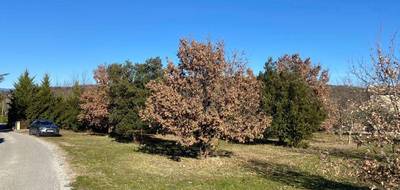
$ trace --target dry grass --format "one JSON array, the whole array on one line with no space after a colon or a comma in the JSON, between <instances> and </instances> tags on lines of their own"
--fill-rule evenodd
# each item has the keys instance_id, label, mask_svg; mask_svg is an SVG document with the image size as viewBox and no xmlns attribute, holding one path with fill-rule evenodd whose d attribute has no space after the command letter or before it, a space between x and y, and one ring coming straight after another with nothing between
<instances>
[{"instance_id":1,"label":"dry grass","mask_svg":"<svg viewBox=\"0 0 400 190\"><path fill-rule=\"evenodd\" d=\"M106 136L95 136L87 134L67 132L58 138L46 138L46 140L55 142L67 152L74 170L78 176L73 185L75 189L357 189L362 187L350 173L354 173L351 169L344 166L347 161L357 159L358 153L353 145L346 145L334 136L325 134L317 134L316 139L324 139L311 141L311 146L307 149L296 149L277 146L269 144L250 145L221 142L218 149L225 156L217 156L202 160L189 157L182 157L180 161L175 161L166 152L148 151L143 151L143 146L131 143L119 143ZM325 151L332 151L332 156L329 162L321 162L320 153ZM171 148L170 144L165 147L166 141L161 140L154 143L155 150L166 148Z\"/></svg>"}]
</instances>

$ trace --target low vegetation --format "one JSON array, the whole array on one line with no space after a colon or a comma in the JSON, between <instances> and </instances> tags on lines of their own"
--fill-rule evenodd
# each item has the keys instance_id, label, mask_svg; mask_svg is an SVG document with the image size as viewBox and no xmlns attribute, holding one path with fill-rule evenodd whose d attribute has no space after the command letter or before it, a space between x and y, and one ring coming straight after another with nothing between
<instances>
[{"instance_id":1,"label":"low vegetation","mask_svg":"<svg viewBox=\"0 0 400 190\"><path fill-rule=\"evenodd\" d=\"M179 158L173 155L184 150L176 142L176 138L172 136L163 137L158 135L149 137L142 144L120 143L106 136L98 136L85 133L77 133L63 130L63 136L59 138L49 137L45 139L56 143L68 153L72 167L77 174L73 187L77 189L219 189L338 189L369 189L357 180L352 167L346 167L349 160L357 160L363 156L362 150L358 150L354 144L348 145L346 141L342 141L333 135L317 134L310 142L310 147L306 149L290 148L276 146L272 143L262 144L234 144L223 141L219 143L214 156L201 160L187 156ZM331 156L329 161L321 161L321 153L329 153Z\"/></svg>"}]
</instances>

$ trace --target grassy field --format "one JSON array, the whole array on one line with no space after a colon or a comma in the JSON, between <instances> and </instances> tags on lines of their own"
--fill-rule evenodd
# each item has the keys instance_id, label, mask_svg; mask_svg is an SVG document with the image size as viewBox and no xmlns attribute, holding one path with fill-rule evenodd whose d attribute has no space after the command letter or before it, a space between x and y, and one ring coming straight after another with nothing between
<instances>
[{"instance_id":1,"label":"grassy field","mask_svg":"<svg viewBox=\"0 0 400 190\"><path fill-rule=\"evenodd\" d=\"M349 173L353 173L350 169L342 166L350 160L358 159L363 155L355 147L339 140L336 136L324 134L317 134L308 149L298 149L282 147L269 144L253 145L235 144L220 142L218 149L217 156L202 160L188 157L176 158L169 154L180 150L173 147L174 142L163 138L155 138L144 146L132 143L119 143L106 136L98 136L87 134L64 131L62 137L53 138L49 137L45 139L56 143L66 151L72 168L77 174L76 180L73 184L74 189L367 189ZM329 161L321 161L321 155L324 151L331 154ZM165 153L165 149L171 150Z\"/></svg>"}]
</instances>

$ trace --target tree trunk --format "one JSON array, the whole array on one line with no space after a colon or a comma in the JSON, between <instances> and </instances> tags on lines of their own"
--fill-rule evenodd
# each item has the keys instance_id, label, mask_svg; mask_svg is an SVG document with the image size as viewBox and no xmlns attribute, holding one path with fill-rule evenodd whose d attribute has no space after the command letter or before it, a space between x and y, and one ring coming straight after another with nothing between
<instances>
[{"instance_id":1,"label":"tree trunk","mask_svg":"<svg viewBox=\"0 0 400 190\"><path fill-rule=\"evenodd\" d=\"M353 123L352 123L349 131L348 138L348 144L351 144L352 133L353 127Z\"/></svg>"},{"instance_id":2,"label":"tree trunk","mask_svg":"<svg viewBox=\"0 0 400 190\"><path fill-rule=\"evenodd\" d=\"M211 141L207 142L201 141L198 146L199 148L199 152L198 156L200 159L204 159L206 158L212 153L213 149L211 143Z\"/></svg>"}]
</instances>

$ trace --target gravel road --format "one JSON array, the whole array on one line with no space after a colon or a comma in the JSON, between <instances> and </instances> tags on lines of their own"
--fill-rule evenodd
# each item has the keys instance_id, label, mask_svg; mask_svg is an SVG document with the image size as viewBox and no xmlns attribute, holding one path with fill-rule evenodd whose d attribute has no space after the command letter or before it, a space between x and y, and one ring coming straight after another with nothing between
<instances>
[{"instance_id":1,"label":"gravel road","mask_svg":"<svg viewBox=\"0 0 400 190\"><path fill-rule=\"evenodd\" d=\"M59 150L56 146L36 137L26 135L13 132L0 132L0 190L49 190L70 189L68 177L64 160Z\"/></svg>"}]
</instances>

